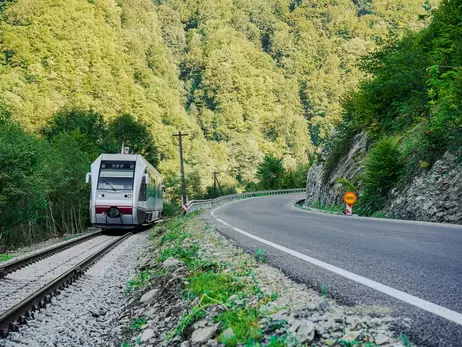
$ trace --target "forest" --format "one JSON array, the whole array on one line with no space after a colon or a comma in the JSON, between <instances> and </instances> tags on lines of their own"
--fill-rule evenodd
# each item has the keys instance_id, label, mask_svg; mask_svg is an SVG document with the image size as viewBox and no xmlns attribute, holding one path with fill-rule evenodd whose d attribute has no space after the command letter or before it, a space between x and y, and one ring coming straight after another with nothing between
<instances>
[{"instance_id":1,"label":"forest","mask_svg":"<svg viewBox=\"0 0 462 347\"><path fill-rule=\"evenodd\" d=\"M451 17L447 8L460 6L458 1L445 2L437 11L438 1L404 0L267 0L7 0L0 3L0 245L15 245L39 240L52 235L81 231L87 224L88 187L84 186L84 177L91 162L103 151L117 151L123 140L135 151L147 156L165 178L170 203L178 202L179 162L177 140L172 135L179 130L190 133L185 142L186 176L190 198L211 196L212 174L215 170L226 192L271 188L303 186L309 164L315 159L318 148L326 143L335 127L346 128L344 139L361 128L367 128L379 138L415 126L425 117L431 136L426 138L435 155L457 143L460 115L456 104L460 81L458 62L460 30L457 16ZM382 127L391 127L383 134L378 131ZM454 132L443 131L449 126L454 127ZM408 70L398 71L398 63ZM330 141L333 148L343 148Z\"/></svg>"},{"instance_id":2,"label":"forest","mask_svg":"<svg viewBox=\"0 0 462 347\"><path fill-rule=\"evenodd\" d=\"M428 171L436 161L449 151L458 155L458 165L462 165L462 10L462 0L442 2L437 10L430 12L431 23L425 28L417 32L408 32L400 40L388 41L378 50L362 58L359 66L369 78L364 78L359 84L358 89L347 96L342 104L344 115L335 137L328 142L329 154L326 160L326 177L331 171L338 160L350 147L353 136L361 132L367 132L371 147L362 173L356 176L352 182L346 182L348 186L361 191L358 210L360 214L369 215L381 210L385 206L389 192L394 188L404 186L410 182L416 173Z\"/></svg>"}]
</instances>

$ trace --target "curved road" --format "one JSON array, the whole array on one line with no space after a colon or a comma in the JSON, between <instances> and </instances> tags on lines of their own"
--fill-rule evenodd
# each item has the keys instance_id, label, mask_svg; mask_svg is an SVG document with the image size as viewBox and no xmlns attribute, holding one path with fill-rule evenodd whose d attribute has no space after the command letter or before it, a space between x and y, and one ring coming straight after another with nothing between
<instances>
[{"instance_id":1,"label":"curved road","mask_svg":"<svg viewBox=\"0 0 462 347\"><path fill-rule=\"evenodd\" d=\"M442 224L341 216L307 211L294 207L294 202L305 197L299 195L283 195L237 201L226 204L211 211L208 218L224 234L251 251L260 248L266 249L268 262L277 267L293 278L318 289L323 285L327 286L329 295L344 304L374 306L379 311L386 309L396 316L406 318L396 328L398 333L404 333L420 346L462 346L462 227Z\"/></svg>"}]
</instances>

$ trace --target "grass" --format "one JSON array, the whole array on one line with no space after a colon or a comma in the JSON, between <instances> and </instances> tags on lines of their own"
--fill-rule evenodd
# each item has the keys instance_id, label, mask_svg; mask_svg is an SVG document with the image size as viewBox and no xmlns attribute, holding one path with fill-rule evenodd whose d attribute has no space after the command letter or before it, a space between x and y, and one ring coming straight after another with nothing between
<instances>
[{"instance_id":1,"label":"grass","mask_svg":"<svg viewBox=\"0 0 462 347\"><path fill-rule=\"evenodd\" d=\"M7 261L8 260L13 258L13 257L7 254L0 254L0 263L3 262Z\"/></svg>"},{"instance_id":2,"label":"grass","mask_svg":"<svg viewBox=\"0 0 462 347\"><path fill-rule=\"evenodd\" d=\"M240 342L248 345L259 341L262 337L262 333L259 326L260 314L257 308L236 308L236 309L227 311L222 313L216 317L216 322L221 323L223 329L232 328L234 335L233 337L227 338L220 336L219 341L227 346L234 347Z\"/></svg>"},{"instance_id":3,"label":"grass","mask_svg":"<svg viewBox=\"0 0 462 347\"><path fill-rule=\"evenodd\" d=\"M266 250L264 249L258 249L258 247L255 251L256 260L260 263L263 263L265 261L266 257Z\"/></svg>"},{"instance_id":4,"label":"grass","mask_svg":"<svg viewBox=\"0 0 462 347\"><path fill-rule=\"evenodd\" d=\"M189 222L196 217L189 215L187 216L174 218L154 230L153 241L158 248L157 262L161 263L170 257L181 260L186 264L187 275L185 279L184 298L189 301L198 300L196 305L192 307L181 316L175 328L170 331L166 339L170 341L176 336L187 337L183 335L193 323L206 316L208 311L213 307L220 306L219 314L214 317L215 322L220 324L220 333L229 328L233 328L234 336L226 338L219 334L220 342L228 346L236 346L240 344L247 346L258 346L262 336L259 321L265 315L260 311L260 307L276 299L276 294L268 295L263 293L259 286L253 268L256 262L265 262L266 250L256 249L256 259L245 257L233 265L223 260L208 259L202 256L198 240L202 236L193 230L194 224ZM133 290L145 285L154 279L152 272L143 271L128 283L127 289ZM220 244L220 240L215 240L216 229L202 226L195 231L206 232L208 242L212 238L216 244ZM276 347L285 345L281 339L275 339L269 346ZM229 300L233 295L237 295L240 301L236 300ZM252 298L254 304L248 304Z\"/></svg>"},{"instance_id":5,"label":"grass","mask_svg":"<svg viewBox=\"0 0 462 347\"><path fill-rule=\"evenodd\" d=\"M132 321L131 328L134 330L138 330L142 327L147 323L147 319L144 317L139 317Z\"/></svg>"},{"instance_id":6,"label":"grass","mask_svg":"<svg viewBox=\"0 0 462 347\"><path fill-rule=\"evenodd\" d=\"M400 337L401 342L402 342L405 347L412 347L412 345L408 339L406 335L402 334Z\"/></svg>"},{"instance_id":7,"label":"grass","mask_svg":"<svg viewBox=\"0 0 462 347\"><path fill-rule=\"evenodd\" d=\"M231 296L240 292L244 286L236 282L231 275L222 273L206 272L207 273L196 272L188 279L189 283L187 286L188 296L189 298L197 296L201 297L204 296L204 303L226 303Z\"/></svg>"},{"instance_id":8,"label":"grass","mask_svg":"<svg viewBox=\"0 0 462 347\"><path fill-rule=\"evenodd\" d=\"M344 206L342 205L330 205L319 203L318 201L314 201L314 202L307 205L306 206L302 205L296 205L296 207L303 209L311 208L319 210L325 212L329 213L342 214L344 213Z\"/></svg>"},{"instance_id":9,"label":"grass","mask_svg":"<svg viewBox=\"0 0 462 347\"><path fill-rule=\"evenodd\" d=\"M145 270L140 272L133 278L128 282L125 289L125 293L130 293L139 289L146 287L150 283L163 277L167 272L163 270Z\"/></svg>"},{"instance_id":10,"label":"grass","mask_svg":"<svg viewBox=\"0 0 462 347\"><path fill-rule=\"evenodd\" d=\"M321 296L325 298L327 298L328 293L327 286L326 284L322 284L321 287Z\"/></svg>"}]
</instances>

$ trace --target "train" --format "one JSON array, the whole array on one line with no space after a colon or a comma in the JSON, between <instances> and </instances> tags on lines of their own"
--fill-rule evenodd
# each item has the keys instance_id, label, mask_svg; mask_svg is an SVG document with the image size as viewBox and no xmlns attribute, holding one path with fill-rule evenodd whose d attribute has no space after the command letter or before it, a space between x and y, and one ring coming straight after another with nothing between
<instances>
[{"instance_id":1,"label":"train","mask_svg":"<svg viewBox=\"0 0 462 347\"><path fill-rule=\"evenodd\" d=\"M158 171L141 155L133 154L128 154L128 148L122 146L122 154L101 154L91 165L91 171L86 174L86 182L91 184L90 203L90 219L94 227L100 228L104 231L111 229L131 229L146 224L151 224L162 218L163 204L163 195L165 188L162 177Z\"/></svg>"}]
</instances>

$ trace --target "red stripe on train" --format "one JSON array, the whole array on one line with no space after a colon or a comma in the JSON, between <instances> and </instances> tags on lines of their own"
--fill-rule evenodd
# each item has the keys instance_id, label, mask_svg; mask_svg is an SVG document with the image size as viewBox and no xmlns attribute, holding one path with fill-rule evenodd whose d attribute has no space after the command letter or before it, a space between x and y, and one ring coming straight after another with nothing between
<instances>
[{"instance_id":1,"label":"red stripe on train","mask_svg":"<svg viewBox=\"0 0 462 347\"><path fill-rule=\"evenodd\" d=\"M117 207L120 211L123 214L127 214L131 215L133 212L132 207L130 206L95 206L96 214L98 214L107 213L110 208L113 207Z\"/></svg>"}]
</instances>

